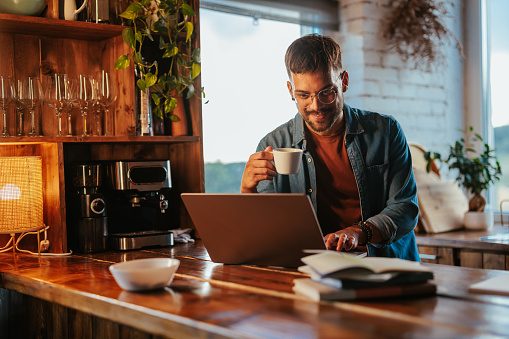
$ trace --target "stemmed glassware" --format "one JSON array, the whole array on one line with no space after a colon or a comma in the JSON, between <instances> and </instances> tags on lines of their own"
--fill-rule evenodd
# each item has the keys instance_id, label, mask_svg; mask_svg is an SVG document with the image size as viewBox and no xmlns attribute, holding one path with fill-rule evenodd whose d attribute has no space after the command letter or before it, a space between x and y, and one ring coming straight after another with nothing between
<instances>
[{"instance_id":1,"label":"stemmed glassware","mask_svg":"<svg viewBox=\"0 0 509 339\"><path fill-rule=\"evenodd\" d=\"M67 80L67 76L64 74L54 74L50 76L45 97L45 101L48 105L54 109L57 117L58 123L58 129L57 136L62 136L62 113L64 108L70 103L69 99L69 84Z\"/></svg>"},{"instance_id":2,"label":"stemmed glassware","mask_svg":"<svg viewBox=\"0 0 509 339\"><path fill-rule=\"evenodd\" d=\"M93 94L93 98L90 103L90 109L93 111L94 115L95 123L95 127L93 131L93 134L98 136L104 134L102 133L103 131L101 121L101 107L99 97L99 81L95 78L92 77L91 80L94 91Z\"/></svg>"},{"instance_id":3,"label":"stemmed glassware","mask_svg":"<svg viewBox=\"0 0 509 339\"><path fill-rule=\"evenodd\" d=\"M0 109L2 110L3 120L3 128L2 132L0 136L4 137L9 136L7 125L7 111L8 107L15 99L15 90L14 83L12 77L8 76L0 76Z\"/></svg>"},{"instance_id":4,"label":"stemmed glassware","mask_svg":"<svg viewBox=\"0 0 509 339\"><path fill-rule=\"evenodd\" d=\"M114 120L113 117L110 117L109 110L110 107L117 97L116 94L115 87L111 78L111 74L109 72L102 70L98 76L98 96L100 105L104 110L104 127L105 135L110 135L110 128L112 128L114 124Z\"/></svg>"},{"instance_id":5,"label":"stemmed glassware","mask_svg":"<svg viewBox=\"0 0 509 339\"><path fill-rule=\"evenodd\" d=\"M93 81L90 76L84 75L78 75L77 94L76 102L78 103L82 117L82 123L83 131L82 136L88 136L87 121L87 112L92 104L96 97L96 92L94 88Z\"/></svg>"},{"instance_id":6,"label":"stemmed glassware","mask_svg":"<svg viewBox=\"0 0 509 339\"><path fill-rule=\"evenodd\" d=\"M68 90L69 104L67 107L68 109L66 114L67 122L67 133L68 137L73 135L72 130L72 115L73 107L78 107L78 100L79 94L78 96L79 88L79 82L77 78L75 77L68 77Z\"/></svg>"},{"instance_id":7,"label":"stemmed glassware","mask_svg":"<svg viewBox=\"0 0 509 339\"><path fill-rule=\"evenodd\" d=\"M31 127L28 136L37 136L38 134L36 130L35 121L35 111L37 106L42 98L42 89L40 81L38 77L29 76L18 80L17 93L17 98L20 104L28 109L30 114ZM19 126L18 135L21 135L23 132L23 116L20 111L19 120Z\"/></svg>"}]
</instances>

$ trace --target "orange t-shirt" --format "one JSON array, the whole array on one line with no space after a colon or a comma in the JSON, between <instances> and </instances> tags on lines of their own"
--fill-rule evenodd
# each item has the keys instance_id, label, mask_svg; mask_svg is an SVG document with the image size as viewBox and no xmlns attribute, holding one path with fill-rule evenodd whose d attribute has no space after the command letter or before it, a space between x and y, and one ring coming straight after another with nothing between
<instances>
[{"instance_id":1,"label":"orange t-shirt","mask_svg":"<svg viewBox=\"0 0 509 339\"><path fill-rule=\"evenodd\" d=\"M308 149L313 157L316 172L317 192L317 215L324 235L331 233L350 226L361 219L360 200L357 184L347 153L345 145L345 135L344 131L332 136L320 136L307 130Z\"/></svg>"}]
</instances>

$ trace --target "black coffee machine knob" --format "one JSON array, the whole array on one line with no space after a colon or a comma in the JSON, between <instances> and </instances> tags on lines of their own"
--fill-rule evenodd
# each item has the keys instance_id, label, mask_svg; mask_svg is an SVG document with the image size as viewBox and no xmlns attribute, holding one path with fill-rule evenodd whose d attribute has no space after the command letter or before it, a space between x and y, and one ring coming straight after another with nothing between
<instances>
[{"instance_id":1,"label":"black coffee machine knob","mask_svg":"<svg viewBox=\"0 0 509 339\"><path fill-rule=\"evenodd\" d=\"M103 199L101 198L96 198L91 202L90 207L93 213L97 214L101 214L104 213L106 205Z\"/></svg>"}]
</instances>

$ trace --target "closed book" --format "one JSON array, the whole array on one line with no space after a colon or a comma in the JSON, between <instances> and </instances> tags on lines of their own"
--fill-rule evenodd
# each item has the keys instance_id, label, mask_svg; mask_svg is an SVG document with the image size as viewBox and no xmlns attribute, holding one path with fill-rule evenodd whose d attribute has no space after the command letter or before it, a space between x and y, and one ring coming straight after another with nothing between
<instances>
[{"instance_id":1,"label":"closed book","mask_svg":"<svg viewBox=\"0 0 509 339\"><path fill-rule=\"evenodd\" d=\"M509 275L504 274L470 285L469 290L471 292L491 294L504 295L509 296Z\"/></svg>"},{"instance_id":2,"label":"closed book","mask_svg":"<svg viewBox=\"0 0 509 339\"><path fill-rule=\"evenodd\" d=\"M432 273L431 269L418 262L394 258L376 257L368 257L360 258L354 255L335 251L327 251L308 256L301 259L306 265L312 268L313 272L322 278L326 277L339 279L360 280L388 280L392 278L397 274L404 273L408 275L413 273L426 272Z\"/></svg>"},{"instance_id":3,"label":"closed book","mask_svg":"<svg viewBox=\"0 0 509 339\"><path fill-rule=\"evenodd\" d=\"M403 296L432 295L436 294L436 285L428 282L420 283L414 283L395 285L385 285L373 287L355 288L350 289L342 288L337 288L323 284L308 278L302 278L298 279L294 279L293 291L310 299L316 301L336 301L357 300L396 297Z\"/></svg>"},{"instance_id":4,"label":"closed book","mask_svg":"<svg viewBox=\"0 0 509 339\"><path fill-rule=\"evenodd\" d=\"M358 276L354 275L351 275L346 278L336 278L334 274L323 277L318 274L309 266L300 266L298 270L311 276L311 279L336 288L354 288L387 285L391 285L405 283L410 283L425 282L434 278L433 271L413 272L397 272L377 274L363 274Z\"/></svg>"}]
</instances>

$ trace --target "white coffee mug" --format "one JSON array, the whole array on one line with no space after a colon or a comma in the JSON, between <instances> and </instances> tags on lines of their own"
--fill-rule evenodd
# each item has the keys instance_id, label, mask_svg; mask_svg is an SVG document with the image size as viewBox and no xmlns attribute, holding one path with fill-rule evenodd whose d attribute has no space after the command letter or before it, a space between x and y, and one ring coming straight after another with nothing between
<instances>
[{"instance_id":1,"label":"white coffee mug","mask_svg":"<svg viewBox=\"0 0 509 339\"><path fill-rule=\"evenodd\" d=\"M274 164L278 173L287 175L290 174L294 174L298 172L302 160L302 155L303 151L301 149L291 148L277 148L272 151L274 158Z\"/></svg>"}]
</instances>

